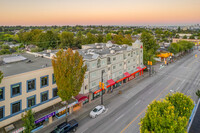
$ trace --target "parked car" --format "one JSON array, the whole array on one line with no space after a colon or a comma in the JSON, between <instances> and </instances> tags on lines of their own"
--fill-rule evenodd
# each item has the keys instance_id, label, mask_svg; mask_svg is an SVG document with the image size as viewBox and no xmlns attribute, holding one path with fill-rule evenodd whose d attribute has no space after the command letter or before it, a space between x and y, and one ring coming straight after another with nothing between
<instances>
[{"instance_id":1,"label":"parked car","mask_svg":"<svg viewBox=\"0 0 200 133\"><path fill-rule=\"evenodd\" d=\"M78 122L77 121L73 119L74 120L68 121L70 122L65 122L57 126L56 129L51 132L52 133L68 133L73 131L74 132L75 132L77 127L78 127Z\"/></svg>"},{"instance_id":2,"label":"parked car","mask_svg":"<svg viewBox=\"0 0 200 133\"><path fill-rule=\"evenodd\" d=\"M99 115L103 113L105 111L105 107L103 105L99 105L95 107L90 113L90 117L95 118Z\"/></svg>"}]
</instances>

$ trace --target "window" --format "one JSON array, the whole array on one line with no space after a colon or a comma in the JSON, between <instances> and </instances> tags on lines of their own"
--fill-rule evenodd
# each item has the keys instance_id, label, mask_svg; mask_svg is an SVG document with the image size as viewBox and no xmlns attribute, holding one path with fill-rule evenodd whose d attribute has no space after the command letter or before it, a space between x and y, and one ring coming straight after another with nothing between
<instances>
[{"instance_id":1,"label":"window","mask_svg":"<svg viewBox=\"0 0 200 133\"><path fill-rule=\"evenodd\" d=\"M124 59L126 59L126 55L124 53Z\"/></svg>"},{"instance_id":2,"label":"window","mask_svg":"<svg viewBox=\"0 0 200 133\"><path fill-rule=\"evenodd\" d=\"M131 61L128 61L128 65L130 62Z\"/></svg>"},{"instance_id":3,"label":"window","mask_svg":"<svg viewBox=\"0 0 200 133\"><path fill-rule=\"evenodd\" d=\"M92 68L95 68L96 64L94 63L92 63Z\"/></svg>"},{"instance_id":4,"label":"window","mask_svg":"<svg viewBox=\"0 0 200 133\"><path fill-rule=\"evenodd\" d=\"M56 82L54 74L52 74L52 84L55 84Z\"/></svg>"},{"instance_id":5,"label":"window","mask_svg":"<svg viewBox=\"0 0 200 133\"><path fill-rule=\"evenodd\" d=\"M91 78L97 77L96 76L96 72L92 72L94 73L91 73Z\"/></svg>"},{"instance_id":6,"label":"window","mask_svg":"<svg viewBox=\"0 0 200 133\"><path fill-rule=\"evenodd\" d=\"M122 64L122 63L120 63L119 65L121 68Z\"/></svg>"},{"instance_id":7,"label":"window","mask_svg":"<svg viewBox=\"0 0 200 133\"><path fill-rule=\"evenodd\" d=\"M114 62L116 59L116 57L114 57L113 60Z\"/></svg>"},{"instance_id":8,"label":"window","mask_svg":"<svg viewBox=\"0 0 200 133\"><path fill-rule=\"evenodd\" d=\"M15 97L16 96L21 95L21 83L19 83L11 85L11 97Z\"/></svg>"},{"instance_id":9,"label":"window","mask_svg":"<svg viewBox=\"0 0 200 133\"><path fill-rule=\"evenodd\" d=\"M28 80L27 83L27 92L32 91L36 89L36 79L31 79L33 80Z\"/></svg>"},{"instance_id":10,"label":"window","mask_svg":"<svg viewBox=\"0 0 200 133\"><path fill-rule=\"evenodd\" d=\"M113 69L117 68L115 67L117 66L113 66Z\"/></svg>"},{"instance_id":11,"label":"window","mask_svg":"<svg viewBox=\"0 0 200 133\"><path fill-rule=\"evenodd\" d=\"M130 53L128 53L128 56L130 56Z\"/></svg>"},{"instance_id":12,"label":"window","mask_svg":"<svg viewBox=\"0 0 200 133\"><path fill-rule=\"evenodd\" d=\"M87 75L85 75L85 79L87 79Z\"/></svg>"},{"instance_id":13,"label":"window","mask_svg":"<svg viewBox=\"0 0 200 133\"><path fill-rule=\"evenodd\" d=\"M13 114L18 112L21 111L21 101L21 100L14 103L11 104L11 113Z\"/></svg>"},{"instance_id":14,"label":"window","mask_svg":"<svg viewBox=\"0 0 200 133\"><path fill-rule=\"evenodd\" d=\"M4 100L5 97L4 92L5 94L4 90L5 90L3 86L1 89L0 87L0 101Z\"/></svg>"},{"instance_id":15,"label":"window","mask_svg":"<svg viewBox=\"0 0 200 133\"><path fill-rule=\"evenodd\" d=\"M1 107L0 108L0 119L4 118L4 106L3 106Z\"/></svg>"},{"instance_id":16,"label":"window","mask_svg":"<svg viewBox=\"0 0 200 133\"><path fill-rule=\"evenodd\" d=\"M53 90L53 98L58 96L58 90L59 89L55 88Z\"/></svg>"},{"instance_id":17,"label":"window","mask_svg":"<svg viewBox=\"0 0 200 133\"><path fill-rule=\"evenodd\" d=\"M85 90L87 90L87 84L85 87Z\"/></svg>"},{"instance_id":18,"label":"window","mask_svg":"<svg viewBox=\"0 0 200 133\"><path fill-rule=\"evenodd\" d=\"M44 76L40 78L41 82L40 80L41 86L40 84L41 88L48 86L48 75L46 76Z\"/></svg>"},{"instance_id":19,"label":"window","mask_svg":"<svg viewBox=\"0 0 200 133\"><path fill-rule=\"evenodd\" d=\"M27 108L30 107L34 106L35 104L36 106L36 95L32 96L27 98Z\"/></svg>"},{"instance_id":20,"label":"window","mask_svg":"<svg viewBox=\"0 0 200 133\"><path fill-rule=\"evenodd\" d=\"M43 102L48 100L48 91L41 93L41 102Z\"/></svg>"},{"instance_id":21,"label":"window","mask_svg":"<svg viewBox=\"0 0 200 133\"><path fill-rule=\"evenodd\" d=\"M96 86L96 82L93 82L92 85L92 87Z\"/></svg>"}]
</instances>

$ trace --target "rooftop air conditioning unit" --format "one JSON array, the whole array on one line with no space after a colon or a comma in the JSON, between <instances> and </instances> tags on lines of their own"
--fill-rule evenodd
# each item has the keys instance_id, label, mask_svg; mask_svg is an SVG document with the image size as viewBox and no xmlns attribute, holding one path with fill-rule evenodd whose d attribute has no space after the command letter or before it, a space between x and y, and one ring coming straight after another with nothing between
<instances>
[{"instance_id":1,"label":"rooftop air conditioning unit","mask_svg":"<svg viewBox=\"0 0 200 133\"><path fill-rule=\"evenodd\" d=\"M115 50L111 50L110 53L113 54L115 53Z\"/></svg>"}]
</instances>

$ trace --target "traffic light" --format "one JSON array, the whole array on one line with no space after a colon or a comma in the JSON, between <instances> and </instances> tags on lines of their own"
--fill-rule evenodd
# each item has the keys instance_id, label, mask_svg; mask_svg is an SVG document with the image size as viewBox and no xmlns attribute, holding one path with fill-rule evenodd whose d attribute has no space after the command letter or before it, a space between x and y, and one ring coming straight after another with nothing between
<instances>
[{"instance_id":1,"label":"traffic light","mask_svg":"<svg viewBox=\"0 0 200 133\"><path fill-rule=\"evenodd\" d=\"M99 82L99 88L100 88L104 90L105 89L104 84L105 83Z\"/></svg>"},{"instance_id":2,"label":"traffic light","mask_svg":"<svg viewBox=\"0 0 200 133\"><path fill-rule=\"evenodd\" d=\"M101 88L101 84L102 85L100 81L99 83L99 88Z\"/></svg>"}]
</instances>

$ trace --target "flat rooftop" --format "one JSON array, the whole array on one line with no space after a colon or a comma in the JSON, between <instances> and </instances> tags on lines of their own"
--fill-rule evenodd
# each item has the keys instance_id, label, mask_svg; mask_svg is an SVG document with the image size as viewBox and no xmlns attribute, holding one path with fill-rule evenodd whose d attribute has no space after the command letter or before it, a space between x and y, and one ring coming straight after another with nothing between
<instances>
[{"instance_id":1,"label":"flat rooftop","mask_svg":"<svg viewBox=\"0 0 200 133\"><path fill-rule=\"evenodd\" d=\"M18 74L23 73L40 69L47 67L48 67L52 66L51 59L46 58L42 57L37 57L34 55L26 53L24 53L17 55L18 54L12 55L6 55L0 56L0 71L2 71L4 76L5 77ZM11 57L12 60L13 58L18 56L27 58L24 60L20 60L22 61L16 60L16 62L8 63L3 62L4 59Z\"/></svg>"}]
</instances>

